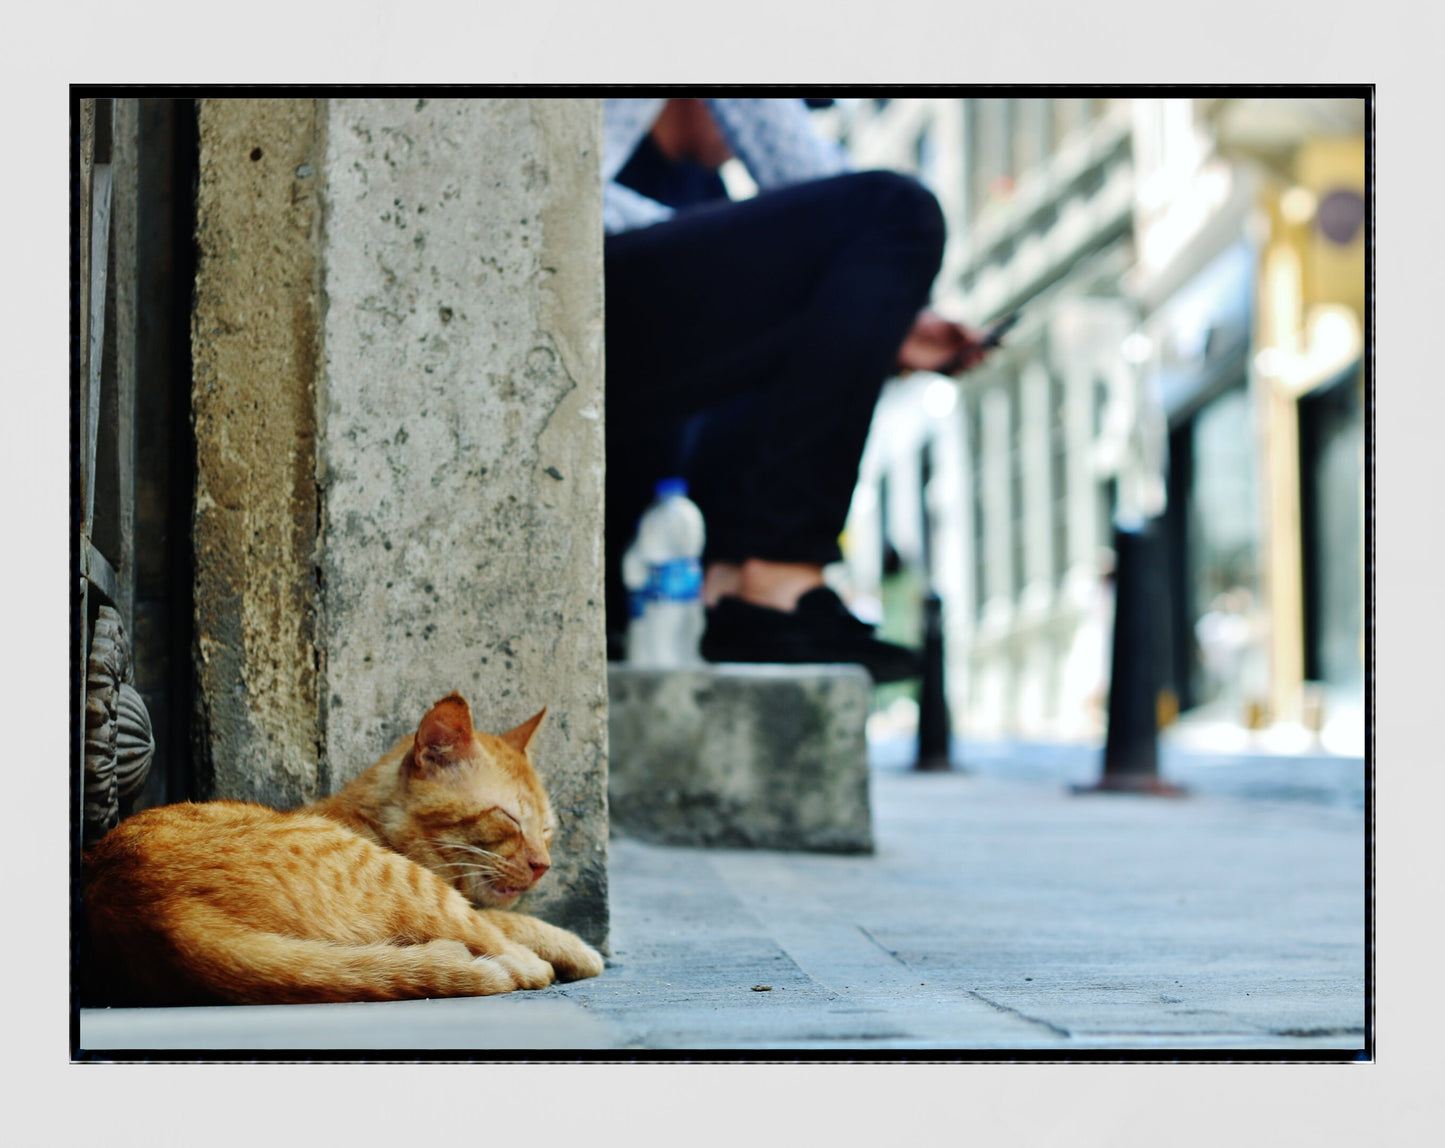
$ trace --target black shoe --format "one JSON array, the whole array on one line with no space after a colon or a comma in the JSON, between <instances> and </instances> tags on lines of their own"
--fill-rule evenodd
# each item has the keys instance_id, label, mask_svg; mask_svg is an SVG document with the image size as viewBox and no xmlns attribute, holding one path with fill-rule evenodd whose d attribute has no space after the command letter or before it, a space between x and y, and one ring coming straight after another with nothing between
<instances>
[{"instance_id":1,"label":"black shoe","mask_svg":"<svg viewBox=\"0 0 1445 1148\"><path fill-rule=\"evenodd\" d=\"M723 597L707 614L707 627L699 645L702 656L711 662L782 663L855 663L863 665L878 684L921 675L921 658L912 650L874 638L872 627L851 614L832 590L821 586L800 597L794 611L788 612L752 604L736 597Z\"/></svg>"}]
</instances>

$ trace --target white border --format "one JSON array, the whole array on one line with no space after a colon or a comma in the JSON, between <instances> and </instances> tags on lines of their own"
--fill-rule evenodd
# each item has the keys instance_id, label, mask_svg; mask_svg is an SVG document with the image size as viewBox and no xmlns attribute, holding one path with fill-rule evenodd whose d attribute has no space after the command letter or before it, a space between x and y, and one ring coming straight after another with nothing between
<instances>
[{"instance_id":1,"label":"white border","mask_svg":"<svg viewBox=\"0 0 1445 1148\"><path fill-rule=\"evenodd\" d=\"M193 3L83 1L7 21L4 215L6 225L4 475L4 729L10 781L3 836L9 925L3 947L10 1122L21 1143L326 1143L434 1142L442 1136L694 1144L930 1140L1083 1145L1215 1145L1224 1134L1252 1143L1414 1143L1443 1122L1436 1042L1441 794L1439 541L1440 309L1439 102L1430 84L1443 21L1438 8L1393 1L1357 6L1226 0L1173 9L1135 0L1070 5L891 2L664 4L622 0L323 5L257 0L222 11ZM527 1066L67 1066L65 865L67 489L68 159L67 84L72 81L285 82L325 82L1379 82L1377 282L1387 283L1377 331L1376 544L1389 569L1377 569L1378 705L1377 1052L1376 1066Z\"/></svg>"}]
</instances>

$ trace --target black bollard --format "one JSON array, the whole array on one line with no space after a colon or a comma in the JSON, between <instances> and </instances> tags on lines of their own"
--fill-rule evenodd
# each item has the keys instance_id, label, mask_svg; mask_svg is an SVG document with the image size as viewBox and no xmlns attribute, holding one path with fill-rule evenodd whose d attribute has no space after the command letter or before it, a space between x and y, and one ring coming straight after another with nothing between
<instances>
[{"instance_id":1,"label":"black bollard","mask_svg":"<svg viewBox=\"0 0 1445 1148\"><path fill-rule=\"evenodd\" d=\"M1102 776L1094 786L1074 786L1075 793L1120 792L1177 797L1186 791L1161 780L1158 773L1157 706L1161 683L1161 644L1165 613L1161 603L1163 553L1156 529L1149 525L1138 529L1115 527L1116 589L1106 740Z\"/></svg>"},{"instance_id":2,"label":"black bollard","mask_svg":"<svg viewBox=\"0 0 1445 1148\"><path fill-rule=\"evenodd\" d=\"M941 598L930 590L924 600L924 626L923 673L920 692L918 728L918 749L915 769L919 771L945 771L951 769L950 750L951 726L945 686L945 651Z\"/></svg>"}]
</instances>

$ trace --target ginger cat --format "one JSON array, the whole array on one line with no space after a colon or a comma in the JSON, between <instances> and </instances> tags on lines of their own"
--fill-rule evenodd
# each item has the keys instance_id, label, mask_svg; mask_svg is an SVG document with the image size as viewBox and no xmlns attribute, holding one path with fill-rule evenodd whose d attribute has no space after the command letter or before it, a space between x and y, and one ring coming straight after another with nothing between
<instances>
[{"instance_id":1,"label":"ginger cat","mask_svg":"<svg viewBox=\"0 0 1445 1148\"><path fill-rule=\"evenodd\" d=\"M286 813L251 803L222 801L151 808L123 821L83 856L83 877L90 989L109 1004L292 1003L384 1000L500 993L599 975L604 965L600 954L574 934L530 916L504 911L547 872L554 820L548 797L530 762L528 747L546 711L499 737L475 732L465 699L454 693L434 704L411 735L340 792L301 810Z\"/></svg>"}]
</instances>

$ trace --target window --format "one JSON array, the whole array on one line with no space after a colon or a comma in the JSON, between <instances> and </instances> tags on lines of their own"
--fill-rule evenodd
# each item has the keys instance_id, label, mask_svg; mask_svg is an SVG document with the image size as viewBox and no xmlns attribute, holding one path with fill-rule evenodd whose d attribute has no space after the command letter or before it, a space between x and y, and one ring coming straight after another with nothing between
<instances>
[{"instance_id":1,"label":"window","mask_svg":"<svg viewBox=\"0 0 1445 1148\"><path fill-rule=\"evenodd\" d=\"M1358 369L1340 382L1307 395L1298 404L1300 459L1305 655L1305 672L1308 679L1324 681L1338 689L1359 692L1363 683L1364 616L1363 557L1364 425L1362 376Z\"/></svg>"},{"instance_id":2,"label":"window","mask_svg":"<svg viewBox=\"0 0 1445 1148\"><path fill-rule=\"evenodd\" d=\"M1258 592L1257 513L1252 402L1243 377L1239 383L1200 409L1192 421L1191 440L1192 469L1185 527L1187 563L1186 588L1197 658L1192 670L1189 694L1196 703L1207 703L1218 698L1240 700L1241 668L1253 641L1248 634L1256 619L1256 596Z\"/></svg>"},{"instance_id":3,"label":"window","mask_svg":"<svg viewBox=\"0 0 1445 1148\"><path fill-rule=\"evenodd\" d=\"M1063 381L1052 373L1049 380L1050 414L1049 430L1050 442L1050 493L1052 513L1052 559L1054 584L1061 586L1069 564L1068 543L1068 521L1066 393Z\"/></svg>"}]
</instances>

